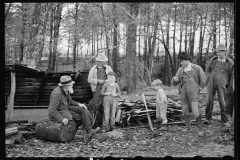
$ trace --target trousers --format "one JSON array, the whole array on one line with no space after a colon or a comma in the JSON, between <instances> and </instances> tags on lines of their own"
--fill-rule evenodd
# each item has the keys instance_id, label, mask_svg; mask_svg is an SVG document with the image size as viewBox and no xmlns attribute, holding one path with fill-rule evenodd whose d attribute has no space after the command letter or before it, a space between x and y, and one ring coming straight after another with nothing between
<instances>
[{"instance_id":1,"label":"trousers","mask_svg":"<svg viewBox=\"0 0 240 160\"><path fill-rule=\"evenodd\" d=\"M112 96L104 96L103 100L104 112L103 128L107 129L107 130L113 126L115 126L115 117L117 106L117 99Z\"/></svg>"},{"instance_id":2,"label":"trousers","mask_svg":"<svg viewBox=\"0 0 240 160\"><path fill-rule=\"evenodd\" d=\"M83 124L83 130L88 130L92 128L92 119L88 110L86 110L83 108L79 106L69 106L69 111L73 118L73 120L82 124Z\"/></svg>"}]
</instances>

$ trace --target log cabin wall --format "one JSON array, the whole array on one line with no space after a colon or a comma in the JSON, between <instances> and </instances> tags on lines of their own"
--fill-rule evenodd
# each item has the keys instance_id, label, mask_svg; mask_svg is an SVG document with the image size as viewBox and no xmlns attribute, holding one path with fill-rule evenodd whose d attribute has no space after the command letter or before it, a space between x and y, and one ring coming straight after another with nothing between
<instances>
[{"instance_id":1,"label":"log cabin wall","mask_svg":"<svg viewBox=\"0 0 240 160\"><path fill-rule=\"evenodd\" d=\"M16 90L14 100L14 106L22 106L32 108L38 108L45 107L49 105L49 98L51 93L53 89L57 87L60 81L60 77L64 75L70 75L75 82L74 87L74 92L72 95L73 100L83 103L87 103L92 97L92 93L90 85L87 81L88 71L80 72L49 72L39 71L20 65L15 65L16 77ZM5 66L5 106L7 106L7 100L9 96L10 92L11 80L10 75L12 66Z\"/></svg>"}]
</instances>

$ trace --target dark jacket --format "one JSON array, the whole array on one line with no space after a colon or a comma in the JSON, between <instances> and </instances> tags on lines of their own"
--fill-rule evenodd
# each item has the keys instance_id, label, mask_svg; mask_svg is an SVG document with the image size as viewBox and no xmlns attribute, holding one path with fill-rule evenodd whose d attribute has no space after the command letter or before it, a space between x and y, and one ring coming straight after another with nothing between
<instances>
[{"instance_id":1,"label":"dark jacket","mask_svg":"<svg viewBox=\"0 0 240 160\"><path fill-rule=\"evenodd\" d=\"M234 64L234 63L230 58L226 57L226 62L224 64L223 75L224 73L227 82L229 82L230 78L231 78L232 68ZM206 76L207 78L206 85L208 84L210 76L218 60L218 56L215 56L211 58L209 63L207 67L206 68Z\"/></svg>"},{"instance_id":2,"label":"dark jacket","mask_svg":"<svg viewBox=\"0 0 240 160\"><path fill-rule=\"evenodd\" d=\"M201 66L191 63L191 65L195 79L198 84L199 87L204 88L206 79L206 76L202 68L201 67ZM173 84L177 84L180 83L179 88L180 90L182 86L182 79L183 71L183 67L180 67L177 72L175 76L179 78L180 81L177 83L174 82Z\"/></svg>"},{"instance_id":3,"label":"dark jacket","mask_svg":"<svg viewBox=\"0 0 240 160\"><path fill-rule=\"evenodd\" d=\"M63 118L67 118L69 120L73 120L72 117L72 116L69 111L69 105L78 105L79 103L72 100L71 96L69 94L69 104L68 104L66 96L64 96L60 87L59 85L58 87L53 90L50 96L50 103L48 108L49 116L50 119L53 120L60 122L62 122Z\"/></svg>"}]
</instances>

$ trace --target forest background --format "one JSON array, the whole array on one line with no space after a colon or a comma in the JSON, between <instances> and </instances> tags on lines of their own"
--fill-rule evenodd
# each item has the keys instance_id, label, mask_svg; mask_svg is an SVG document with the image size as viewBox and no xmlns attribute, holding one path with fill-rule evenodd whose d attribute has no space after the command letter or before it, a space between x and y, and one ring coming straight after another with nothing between
<instances>
[{"instance_id":1,"label":"forest background","mask_svg":"<svg viewBox=\"0 0 240 160\"><path fill-rule=\"evenodd\" d=\"M128 93L134 93L139 85L149 86L151 81L157 78L161 79L165 85L170 85L172 76L175 74L179 66L178 58L178 54L183 51L189 53L192 62L201 65L204 70L208 59L214 55L216 47L220 43L225 45L229 50L230 54L234 52L234 3L5 3L5 64L21 63L40 70L59 71L64 71L89 70L95 63L95 57L98 53L103 52L107 55L109 59L108 63L117 75L117 79L121 86L126 89Z\"/></svg>"}]
</instances>

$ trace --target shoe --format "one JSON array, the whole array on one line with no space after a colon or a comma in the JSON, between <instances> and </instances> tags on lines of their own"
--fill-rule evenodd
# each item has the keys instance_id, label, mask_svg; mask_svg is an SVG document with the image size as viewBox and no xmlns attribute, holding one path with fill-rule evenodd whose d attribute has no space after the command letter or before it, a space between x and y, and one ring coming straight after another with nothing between
<instances>
[{"instance_id":1,"label":"shoe","mask_svg":"<svg viewBox=\"0 0 240 160\"><path fill-rule=\"evenodd\" d=\"M200 130L198 132L198 136L200 137L204 136L204 131Z\"/></svg>"},{"instance_id":2,"label":"shoe","mask_svg":"<svg viewBox=\"0 0 240 160\"><path fill-rule=\"evenodd\" d=\"M208 124L206 125L211 124L210 120L207 120L207 118L204 122L204 124Z\"/></svg>"},{"instance_id":3,"label":"shoe","mask_svg":"<svg viewBox=\"0 0 240 160\"><path fill-rule=\"evenodd\" d=\"M161 122L158 122L157 127L156 125L156 129L162 128L160 127L162 126Z\"/></svg>"},{"instance_id":4,"label":"shoe","mask_svg":"<svg viewBox=\"0 0 240 160\"><path fill-rule=\"evenodd\" d=\"M87 133L84 138L84 142L86 143L91 140L92 136L100 130L100 128L98 127L95 129L91 129L90 132Z\"/></svg>"}]
</instances>

